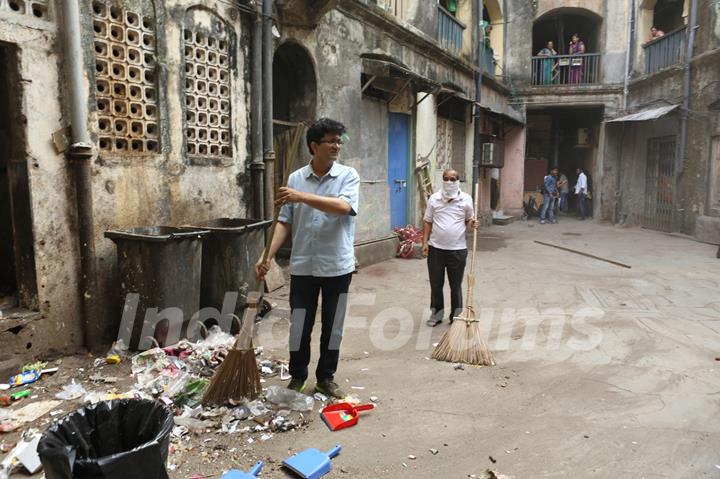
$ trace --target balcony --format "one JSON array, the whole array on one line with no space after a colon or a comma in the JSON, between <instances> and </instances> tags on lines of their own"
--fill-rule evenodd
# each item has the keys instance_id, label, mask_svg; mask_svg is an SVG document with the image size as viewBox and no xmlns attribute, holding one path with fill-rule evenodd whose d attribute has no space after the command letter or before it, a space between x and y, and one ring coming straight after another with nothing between
<instances>
[{"instance_id":1,"label":"balcony","mask_svg":"<svg viewBox=\"0 0 720 479\"><path fill-rule=\"evenodd\" d=\"M589 54L545 56L532 56L532 85L549 87L561 85L588 85L600 83L600 66L601 54Z\"/></svg>"},{"instance_id":2,"label":"balcony","mask_svg":"<svg viewBox=\"0 0 720 479\"><path fill-rule=\"evenodd\" d=\"M666 34L643 45L645 51L646 65L646 74L650 75L667 68L683 63L685 58L686 32L686 27L685 26Z\"/></svg>"},{"instance_id":3,"label":"balcony","mask_svg":"<svg viewBox=\"0 0 720 479\"><path fill-rule=\"evenodd\" d=\"M467 26L460 21L442 6L438 5L437 39L441 46L450 52L456 55L460 54L462 50L463 40L463 33Z\"/></svg>"}]
</instances>

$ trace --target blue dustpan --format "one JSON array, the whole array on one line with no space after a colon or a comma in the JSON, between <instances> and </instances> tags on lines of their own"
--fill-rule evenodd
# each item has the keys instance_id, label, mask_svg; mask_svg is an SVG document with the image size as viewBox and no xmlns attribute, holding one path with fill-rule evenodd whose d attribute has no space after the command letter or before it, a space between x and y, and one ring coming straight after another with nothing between
<instances>
[{"instance_id":1,"label":"blue dustpan","mask_svg":"<svg viewBox=\"0 0 720 479\"><path fill-rule=\"evenodd\" d=\"M220 479L255 479L261 470L263 466L263 461L258 461L251 469L248 473L243 472L238 470L231 470L221 477Z\"/></svg>"},{"instance_id":2,"label":"blue dustpan","mask_svg":"<svg viewBox=\"0 0 720 479\"><path fill-rule=\"evenodd\" d=\"M336 445L326 453L313 448L302 451L283 461L283 465L295 473L300 477L306 479L318 479L331 471L332 467L332 463L330 459L336 456L341 452L341 445Z\"/></svg>"}]
</instances>

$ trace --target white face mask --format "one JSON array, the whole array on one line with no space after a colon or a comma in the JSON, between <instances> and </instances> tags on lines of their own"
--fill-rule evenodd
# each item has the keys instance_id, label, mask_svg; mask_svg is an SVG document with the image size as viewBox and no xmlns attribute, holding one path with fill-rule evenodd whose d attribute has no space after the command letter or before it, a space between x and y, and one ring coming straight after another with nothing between
<instances>
[{"instance_id":1,"label":"white face mask","mask_svg":"<svg viewBox=\"0 0 720 479\"><path fill-rule=\"evenodd\" d=\"M460 190L460 185L459 181L443 181L442 189L442 193L445 198L455 198L458 194Z\"/></svg>"}]
</instances>

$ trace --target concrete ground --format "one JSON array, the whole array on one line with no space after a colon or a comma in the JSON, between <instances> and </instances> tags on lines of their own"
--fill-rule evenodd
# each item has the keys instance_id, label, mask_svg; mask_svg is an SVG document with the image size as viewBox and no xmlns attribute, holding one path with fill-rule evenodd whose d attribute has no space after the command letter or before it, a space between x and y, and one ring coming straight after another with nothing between
<instances>
[{"instance_id":1,"label":"concrete ground","mask_svg":"<svg viewBox=\"0 0 720 479\"><path fill-rule=\"evenodd\" d=\"M464 478L491 469L516 478L720 478L720 260L715 259L716 247L661 233L565 219L558 226L523 222L480 230L475 289L476 305L497 363L495 367L468 367L457 371L452 364L429 359L433 345L448 326L446 322L433 329L426 327L429 287L424 260L394 260L363 269L355 277L337 381L362 400L378 396L377 410L363 414L357 427L332 433L317 419L305 430L276 435L268 442L255 442L249 458L240 460L250 466L255 458L282 460L292 452L311 447L327 449L337 442L344 448L330 477L377 478ZM286 355L282 340L287 323L268 321L260 332L260 343L279 356ZM537 244L536 239L626 263L629 269ZM269 464L263 477L288 477L274 464ZM273 295L281 306L287 292L282 290Z\"/></svg>"},{"instance_id":2,"label":"concrete ground","mask_svg":"<svg viewBox=\"0 0 720 479\"><path fill-rule=\"evenodd\" d=\"M326 450L338 442L343 448L329 477L373 478L480 478L488 467L513 478L720 478L720 261L714 257L717 247L662 233L564 219L557 225L522 222L480 230L474 303L497 366L456 369L453 364L429 359L433 347L449 324L427 327L429 289L425 260L394 260L364 268L354 277L337 381L362 401L377 397L377 409L363 414L357 427L330 433L316 412L307 415L308 426L250 443L246 434L229 435L211 430L198 436L188 436L170 453L171 479L216 478L230 468L248 469L258 458L267 461L262 478L287 478L279 463L293 453L311 447ZM272 293L275 317L262 321L256 344L264 346L264 357L287 358L287 287ZM37 393L51 396L75 374L95 374L90 357L65 358L60 371L32 388ZM579 250L632 266L627 268L538 244L536 240ZM120 391L130 388L129 362L103 371L124 378ZM80 401L61 405L64 411L72 411ZM15 433L1 439L18 440ZM318 356L315 344L312 370ZM265 385L281 383L273 377Z\"/></svg>"}]
</instances>

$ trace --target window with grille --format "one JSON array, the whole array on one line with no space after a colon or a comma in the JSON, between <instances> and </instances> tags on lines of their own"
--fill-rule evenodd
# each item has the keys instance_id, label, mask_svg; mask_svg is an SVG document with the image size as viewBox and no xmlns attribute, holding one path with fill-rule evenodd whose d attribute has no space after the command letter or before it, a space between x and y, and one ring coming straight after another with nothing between
<instances>
[{"instance_id":1,"label":"window with grille","mask_svg":"<svg viewBox=\"0 0 720 479\"><path fill-rule=\"evenodd\" d=\"M0 0L0 11L7 11L40 19L49 19L49 0Z\"/></svg>"},{"instance_id":2,"label":"window with grille","mask_svg":"<svg viewBox=\"0 0 720 479\"><path fill-rule=\"evenodd\" d=\"M437 122L437 165L439 170L453 169L457 171L461 180L466 180L465 151L465 123L454 120L438 117Z\"/></svg>"},{"instance_id":3,"label":"window with grille","mask_svg":"<svg viewBox=\"0 0 720 479\"><path fill-rule=\"evenodd\" d=\"M209 160L214 163L232 157L231 110L231 97L230 38L225 23L218 17L206 11L191 11L188 15L184 35L185 87L184 91L185 111L185 140L188 157L192 162L199 159Z\"/></svg>"},{"instance_id":4,"label":"window with grille","mask_svg":"<svg viewBox=\"0 0 720 479\"><path fill-rule=\"evenodd\" d=\"M97 102L100 153L148 155L160 152L155 20L150 7L145 11L133 11L117 3L107 3L97 0L92 3L95 57L95 93Z\"/></svg>"}]
</instances>

